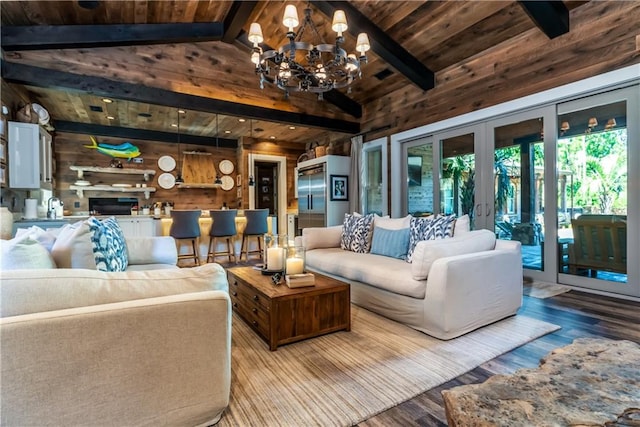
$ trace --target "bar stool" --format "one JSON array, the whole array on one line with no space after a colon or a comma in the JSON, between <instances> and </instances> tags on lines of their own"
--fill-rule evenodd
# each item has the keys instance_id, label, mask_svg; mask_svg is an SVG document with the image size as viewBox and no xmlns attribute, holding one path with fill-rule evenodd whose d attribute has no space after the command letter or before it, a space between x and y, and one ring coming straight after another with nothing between
<instances>
[{"instance_id":1,"label":"bar stool","mask_svg":"<svg viewBox=\"0 0 640 427\"><path fill-rule=\"evenodd\" d=\"M259 254L262 258L262 249L261 240L264 234L268 232L267 218L269 213L269 209L255 209L253 210L245 210L244 214L246 218L246 226L243 234L241 246L240 259L241 261L243 252L246 254L246 259L248 260L250 254ZM256 237L257 241L258 249L251 251L249 249L250 237Z\"/></svg>"},{"instance_id":2,"label":"bar stool","mask_svg":"<svg viewBox=\"0 0 640 427\"><path fill-rule=\"evenodd\" d=\"M199 220L201 214L201 210L172 210L171 213L172 222L169 234L177 241L178 247L178 262L182 259L188 259L193 258L196 265L200 264L197 246L197 241L201 233L200 229ZM180 240L190 240L194 252L186 254L180 254Z\"/></svg>"},{"instance_id":3,"label":"bar stool","mask_svg":"<svg viewBox=\"0 0 640 427\"><path fill-rule=\"evenodd\" d=\"M227 255L230 262L236 259L235 254L235 250L232 239L237 232L235 220L237 213L236 209L230 210L210 210L210 216L212 220L212 225L209 234L210 238L207 255L207 262L215 262L216 256L220 256ZM226 239L227 247L227 251L216 251L218 238L222 238Z\"/></svg>"}]
</instances>

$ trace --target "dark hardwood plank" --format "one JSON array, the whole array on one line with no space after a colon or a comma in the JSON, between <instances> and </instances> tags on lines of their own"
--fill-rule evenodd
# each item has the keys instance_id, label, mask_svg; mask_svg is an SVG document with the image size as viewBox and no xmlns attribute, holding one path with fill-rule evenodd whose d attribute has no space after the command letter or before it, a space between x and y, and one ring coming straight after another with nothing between
<instances>
[{"instance_id":1,"label":"dark hardwood plank","mask_svg":"<svg viewBox=\"0 0 640 427\"><path fill-rule=\"evenodd\" d=\"M447 426L441 391L461 385L480 383L497 374L510 374L521 368L533 368L538 366L540 359L554 349L569 344L577 337L603 337L613 339L624 339L640 342L640 303L581 292L576 290L547 299L538 299L525 296L519 314L561 325L562 329L537 339L485 363L477 368L462 375L448 382L423 393L359 424L363 427L400 426Z\"/></svg>"}]
</instances>

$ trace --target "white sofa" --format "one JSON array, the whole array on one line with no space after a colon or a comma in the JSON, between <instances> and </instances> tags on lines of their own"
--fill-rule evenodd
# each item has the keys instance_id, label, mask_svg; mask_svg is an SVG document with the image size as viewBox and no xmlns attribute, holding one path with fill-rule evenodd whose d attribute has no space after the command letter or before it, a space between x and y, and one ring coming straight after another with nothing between
<instances>
[{"instance_id":1,"label":"white sofa","mask_svg":"<svg viewBox=\"0 0 640 427\"><path fill-rule=\"evenodd\" d=\"M341 249L342 226L305 228L301 240L305 249L306 265L308 269L348 282L351 286L351 302L440 339L451 339L516 313L522 302L522 262L519 242L496 240L494 233L487 230L467 231L456 231L452 238L422 241L416 244L411 264L404 260L370 253L357 253Z\"/></svg>"},{"instance_id":2,"label":"white sofa","mask_svg":"<svg viewBox=\"0 0 640 427\"><path fill-rule=\"evenodd\" d=\"M49 425L63 426L164 425L196 426L215 424L228 404L230 388L231 310L226 273L217 263L187 269L111 272L82 269L13 270L0 272L0 346L1 350L0 424L4 426Z\"/></svg>"}]
</instances>

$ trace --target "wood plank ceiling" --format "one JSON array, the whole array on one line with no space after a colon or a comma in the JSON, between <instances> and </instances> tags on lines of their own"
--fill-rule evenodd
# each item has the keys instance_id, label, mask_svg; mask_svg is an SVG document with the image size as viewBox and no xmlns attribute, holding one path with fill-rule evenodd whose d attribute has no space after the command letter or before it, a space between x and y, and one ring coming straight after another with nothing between
<instances>
[{"instance_id":1,"label":"wood plank ceiling","mask_svg":"<svg viewBox=\"0 0 640 427\"><path fill-rule=\"evenodd\" d=\"M375 109L380 101L406 89L418 94L428 92L436 83L436 73L491 50L494 46L520 37L538 27L552 38L568 30L569 12L587 2L581 1L550 2L478 1L397 1L373 0L346 2L330 1L312 1L313 20L326 42L335 41L330 15L335 8L345 8L350 27L345 36L345 49L354 51L356 34L363 30L368 32L372 45L362 77L353 84L349 92L328 93L321 102L312 93L291 93L287 100L282 91L269 84L262 90L250 60L246 37L251 21L261 22L267 46L281 46L286 39L286 30L280 22L285 3L280 1L101 1L92 2L62 1L4 1L0 4L3 58L3 79L11 84L25 86L34 100L47 108L58 130L90 130L95 134L132 129L174 133L178 108L188 111L181 122L181 133L206 138L209 144L222 141L244 137L265 138L301 143L343 140L362 131L367 109ZM162 33L163 38L152 32L146 40L135 39L142 28ZM293 1L301 17L307 2ZM187 24L172 28L163 24ZM111 104L102 100L106 97L114 100ZM87 3L96 7L88 8L80 6Z\"/></svg>"}]
</instances>

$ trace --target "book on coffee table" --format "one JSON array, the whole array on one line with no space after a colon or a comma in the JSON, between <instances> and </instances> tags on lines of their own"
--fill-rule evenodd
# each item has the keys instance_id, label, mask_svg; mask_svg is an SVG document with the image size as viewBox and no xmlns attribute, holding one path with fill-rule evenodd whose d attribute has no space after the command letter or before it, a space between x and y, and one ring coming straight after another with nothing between
<instances>
[{"instance_id":1,"label":"book on coffee table","mask_svg":"<svg viewBox=\"0 0 640 427\"><path fill-rule=\"evenodd\" d=\"M315 276L311 273L302 273L300 274L286 275L285 280L288 287L293 288L311 286L315 286Z\"/></svg>"}]
</instances>

